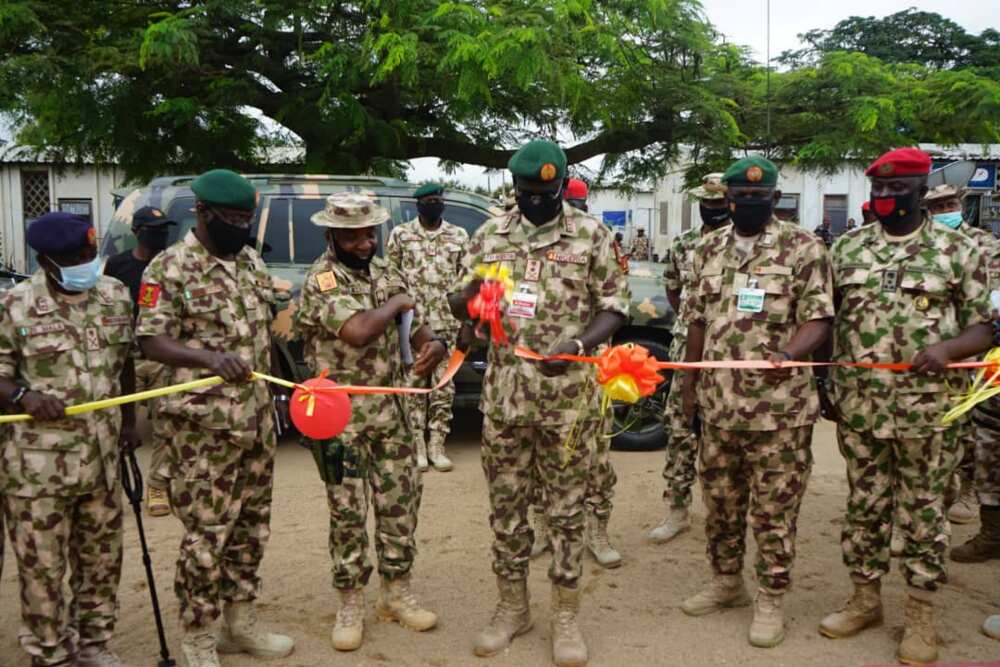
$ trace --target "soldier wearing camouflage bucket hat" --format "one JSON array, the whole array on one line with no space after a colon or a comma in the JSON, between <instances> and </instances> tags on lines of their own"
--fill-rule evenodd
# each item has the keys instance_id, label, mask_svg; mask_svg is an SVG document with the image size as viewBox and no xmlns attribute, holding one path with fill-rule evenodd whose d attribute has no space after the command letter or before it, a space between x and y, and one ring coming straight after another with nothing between
<instances>
[{"instance_id":1,"label":"soldier wearing camouflage bucket hat","mask_svg":"<svg viewBox=\"0 0 1000 667\"><path fill-rule=\"evenodd\" d=\"M512 345L490 344L480 407L484 415L482 461L489 492L493 533L493 570L496 575L500 598L491 620L475 639L474 653L482 657L502 652L514 637L532 628L527 583L529 560L534 537L528 522L528 508L538 470L554 553L548 575L552 583L552 656L557 665L585 665L589 654L578 623L586 509L585 500L593 439L601 435L599 407L591 371L583 365L556 361L534 362L515 356L515 346L523 345L543 353L585 354L610 339L628 315L627 279L615 259L610 230L596 219L562 201L567 159L559 145L542 140L529 142L514 154L507 165L515 178L516 206L506 214L487 220L474 234L450 301L455 317L468 319L467 302L478 293L481 282L474 277L477 266L506 268L515 285L512 301L505 312Z\"/></svg>"},{"instance_id":2,"label":"soldier wearing camouflage bucket hat","mask_svg":"<svg viewBox=\"0 0 1000 667\"><path fill-rule=\"evenodd\" d=\"M411 588L410 573L416 553L416 531L422 484L407 413L399 396L384 395L352 396L352 417L344 433L331 440L310 443L326 488L329 508L333 583L342 600L330 638L335 649L346 652L359 648L363 642L365 609L364 589L371 575L366 524L368 497L374 505L376 550L382 585L376 608L378 615L417 632L435 627L438 615L423 608ZM417 353L412 370L418 377L430 377L445 356L448 344L425 325L413 298L407 294L407 279L389 262L377 256L377 228L389 220L389 213L367 196L344 192L328 196L324 210L312 216L313 223L326 229L327 250L311 267L303 285L301 302L293 318L296 335L304 341L304 356L314 374L326 370L337 383L397 386L404 384L404 371L395 321L404 311L416 311L409 341Z\"/></svg>"},{"instance_id":3,"label":"soldier wearing camouflage bucket hat","mask_svg":"<svg viewBox=\"0 0 1000 667\"><path fill-rule=\"evenodd\" d=\"M699 474L706 508L705 529L713 579L703 591L683 601L682 612L697 617L750 602L742 575L748 522L757 544L757 590L748 640L755 647L774 647L784 640L783 596L790 587L798 513L812 466L811 439L814 422L819 418L819 403L811 372L801 369L779 369L784 361L807 360L828 336L834 311L828 251L817 238L795 224L779 220L772 211L779 198L777 166L760 156L737 161L722 175L732 225L710 233L700 240L694 252L692 290L687 302L689 322L685 361L719 361L731 359L766 359L776 366L772 371L717 370L709 373L686 372L682 384L684 413L692 427L700 418L701 430Z\"/></svg>"},{"instance_id":4,"label":"soldier wearing camouflage bucket hat","mask_svg":"<svg viewBox=\"0 0 1000 667\"><path fill-rule=\"evenodd\" d=\"M258 570L269 535L276 437L271 396L265 383L248 381L252 370L281 374L272 355L270 328L276 304L271 280L264 262L248 243L258 196L251 182L229 170L217 169L202 174L190 184L196 198L196 226L182 239L156 256L145 270L139 292L137 333L145 358L165 365L165 385L200 379L206 371L222 377L227 383L192 393L171 394L158 400L152 435L168 453L162 470L155 471L169 480L170 505L185 527L174 583L185 633L181 648L188 667L218 667L218 653L248 653L259 658L281 658L291 653L295 643L290 637L265 631L258 622L255 604L261 585ZM214 627L220 614L224 618L220 633Z\"/></svg>"},{"instance_id":5,"label":"soldier wearing camouflage bucket hat","mask_svg":"<svg viewBox=\"0 0 1000 667\"><path fill-rule=\"evenodd\" d=\"M705 175L702 183L687 193L698 202L702 225L682 233L672 242L665 259L664 281L668 300L676 315L672 333L670 360L680 361L684 360L689 313L686 302L695 288L693 269L695 248L702 238L714 231L729 224L729 211L726 199L726 189L721 172ZM689 509L692 497L691 492L696 476L697 440L683 414L681 383L678 375L675 382L671 383L663 418L667 438L666 455L663 477L666 483L663 495L667 508L665 520L649 532L647 538L654 543L667 543L690 528Z\"/></svg>"}]
</instances>

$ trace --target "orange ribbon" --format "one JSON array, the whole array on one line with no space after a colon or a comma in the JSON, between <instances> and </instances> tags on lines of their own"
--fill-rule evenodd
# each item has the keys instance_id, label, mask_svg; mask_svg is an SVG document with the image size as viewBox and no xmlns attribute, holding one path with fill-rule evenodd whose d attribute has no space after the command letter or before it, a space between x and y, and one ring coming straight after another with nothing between
<instances>
[{"instance_id":1,"label":"orange ribbon","mask_svg":"<svg viewBox=\"0 0 1000 667\"><path fill-rule=\"evenodd\" d=\"M502 309L501 305L506 293L506 288L502 282L491 280L487 280L481 283L479 291L474 297L467 302L467 308L470 318L478 320L477 333L484 324L489 326L491 340L500 345L507 345L509 340L501 322Z\"/></svg>"},{"instance_id":2,"label":"orange ribbon","mask_svg":"<svg viewBox=\"0 0 1000 667\"><path fill-rule=\"evenodd\" d=\"M444 387L454 378L465 359L466 353L456 349L452 353L448 361L444 374L441 379L435 386L428 388L398 387L355 385L338 385L334 387L302 387L304 391L324 393L345 393L359 395L413 394L427 394Z\"/></svg>"}]
</instances>

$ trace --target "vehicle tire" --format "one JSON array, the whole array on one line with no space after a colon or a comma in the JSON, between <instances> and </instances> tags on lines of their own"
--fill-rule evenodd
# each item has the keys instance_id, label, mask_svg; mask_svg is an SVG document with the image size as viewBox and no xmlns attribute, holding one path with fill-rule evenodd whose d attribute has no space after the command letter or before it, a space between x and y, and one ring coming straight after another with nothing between
<instances>
[{"instance_id":1,"label":"vehicle tire","mask_svg":"<svg viewBox=\"0 0 1000 667\"><path fill-rule=\"evenodd\" d=\"M660 385L654 394L637 402L634 406L623 404L615 404L615 418L612 428L612 433L616 434L611 443L611 449L617 451L655 451L665 447L666 440L662 417L670 383L669 379ZM660 361L669 361L669 345L640 338L629 338L627 334L617 344L630 342L644 347Z\"/></svg>"}]
</instances>

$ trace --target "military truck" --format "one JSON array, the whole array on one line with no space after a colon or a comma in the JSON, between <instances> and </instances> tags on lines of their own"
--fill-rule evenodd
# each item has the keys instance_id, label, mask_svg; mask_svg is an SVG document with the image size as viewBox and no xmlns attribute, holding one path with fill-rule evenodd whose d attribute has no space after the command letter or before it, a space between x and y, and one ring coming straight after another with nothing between
<instances>
[{"instance_id":1,"label":"military truck","mask_svg":"<svg viewBox=\"0 0 1000 667\"><path fill-rule=\"evenodd\" d=\"M304 380L308 371L303 362L301 343L291 335L291 318L308 267L325 251L324 229L311 224L310 216L323 208L327 195L340 191L357 191L369 194L392 214L388 225L377 229L381 250L392 227L416 218L415 185L391 178L358 176L252 174L246 176L260 192L260 203L255 214L253 240L273 276L281 306L273 327L284 375L292 380ZM171 243L182 237L195 223L194 196L189 186L194 176L158 177L144 187L116 190L116 211L102 242L101 255L107 257L135 246L135 238L130 229L133 211L147 205L159 208L180 225L171 228ZM616 342L634 342L645 346L658 358L666 360L674 314L665 298L661 267L649 262L631 262L629 278L632 300L630 321L617 335ZM634 405L615 405L615 437L612 445L618 449L645 450L660 448L665 444L661 422L666 390L665 384L658 393ZM468 192L449 190L445 194L445 219L472 234L485 220L499 212L487 198ZM456 377L456 407L474 407L478 402L485 366L485 348L480 343L470 351L468 360Z\"/></svg>"}]
</instances>

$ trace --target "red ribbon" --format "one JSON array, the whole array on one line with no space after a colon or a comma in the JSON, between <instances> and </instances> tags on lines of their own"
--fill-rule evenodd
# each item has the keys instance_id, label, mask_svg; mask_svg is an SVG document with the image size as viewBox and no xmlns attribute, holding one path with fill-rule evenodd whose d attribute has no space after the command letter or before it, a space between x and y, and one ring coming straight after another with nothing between
<instances>
[{"instance_id":1,"label":"red ribbon","mask_svg":"<svg viewBox=\"0 0 1000 667\"><path fill-rule=\"evenodd\" d=\"M505 293L504 284L498 281L482 281L478 294L467 302L467 309L471 318L479 322L476 328L477 334L484 325L489 325L490 339L498 345L507 345L509 341L501 321L502 311L502 304Z\"/></svg>"}]
</instances>

